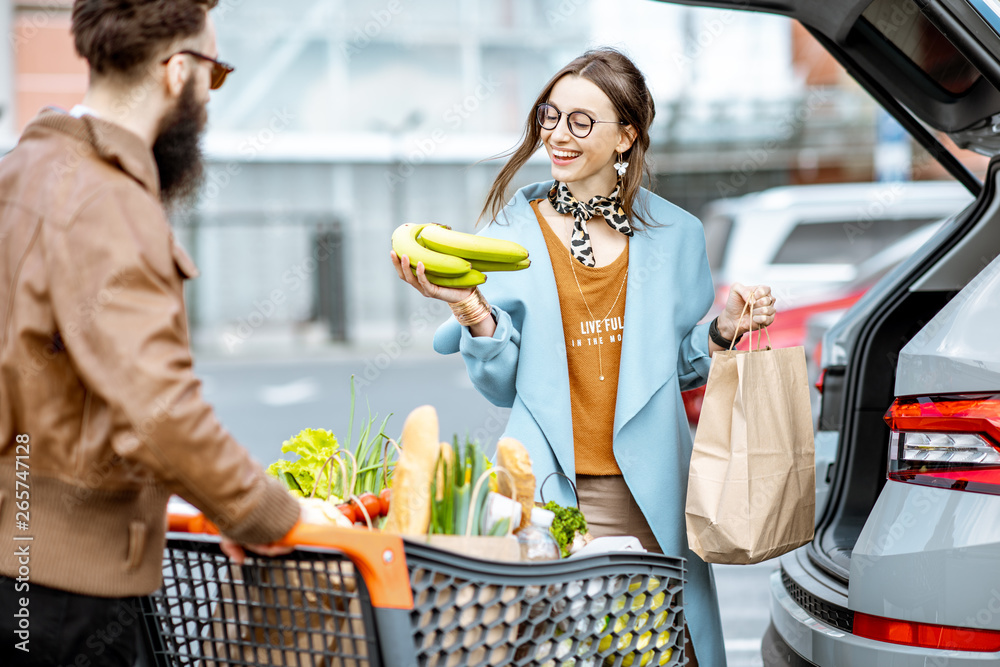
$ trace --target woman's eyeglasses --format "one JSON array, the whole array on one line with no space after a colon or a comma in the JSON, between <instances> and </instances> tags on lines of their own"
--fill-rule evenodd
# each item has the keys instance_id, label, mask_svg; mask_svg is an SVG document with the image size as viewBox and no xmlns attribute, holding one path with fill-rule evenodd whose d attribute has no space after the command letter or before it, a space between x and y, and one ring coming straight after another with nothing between
<instances>
[{"instance_id":1,"label":"woman's eyeglasses","mask_svg":"<svg viewBox=\"0 0 1000 667\"><path fill-rule=\"evenodd\" d=\"M622 125L627 125L627 121L605 121L593 119L586 113L579 111L567 113L567 119L569 131L578 138L586 138L591 132L595 123L610 123ZM554 130L560 121L563 113L551 104L543 103L536 107L536 121L544 130Z\"/></svg>"},{"instance_id":2,"label":"woman's eyeglasses","mask_svg":"<svg viewBox=\"0 0 1000 667\"><path fill-rule=\"evenodd\" d=\"M175 55L186 54L208 62L212 63L211 79L210 88L214 90L220 89L229 74L235 71L235 68L228 64L193 50L181 50L160 62L165 65Z\"/></svg>"}]
</instances>

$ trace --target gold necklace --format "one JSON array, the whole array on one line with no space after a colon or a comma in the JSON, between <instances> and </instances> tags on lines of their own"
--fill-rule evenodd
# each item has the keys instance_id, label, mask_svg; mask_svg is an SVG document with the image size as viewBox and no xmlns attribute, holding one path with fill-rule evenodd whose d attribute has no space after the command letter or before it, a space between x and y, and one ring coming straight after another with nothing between
<instances>
[{"instance_id":1,"label":"gold necklace","mask_svg":"<svg viewBox=\"0 0 1000 667\"><path fill-rule=\"evenodd\" d=\"M576 273L574 264L576 260L573 259L572 254L567 247L567 256L579 293L587 311L592 321L596 321L587 302ZM628 273L626 268L625 276L620 287L615 300L604 319L606 320L613 311L627 282L627 277ZM599 380L604 381L601 347L603 338L599 336L598 341L599 373ZM572 242L572 228L570 231L570 242ZM564 216L567 214L560 214Z\"/></svg>"}]
</instances>

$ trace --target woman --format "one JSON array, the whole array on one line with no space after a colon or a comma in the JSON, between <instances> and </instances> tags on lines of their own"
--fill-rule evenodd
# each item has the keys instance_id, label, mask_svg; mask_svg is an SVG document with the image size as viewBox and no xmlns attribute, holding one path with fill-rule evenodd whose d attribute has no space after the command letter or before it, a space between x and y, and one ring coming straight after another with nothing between
<instances>
[{"instance_id":1,"label":"woman","mask_svg":"<svg viewBox=\"0 0 1000 667\"><path fill-rule=\"evenodd\" d=\"M752 327L770 325L776 312L769 288L734 285L724 312L713 323L697 324L712 304L714 294L700 221L641 187L654 106L643 76L629 59L611 48L588 51L557 73L543 89L528 117L525 136L495 180L482 213L494 221L486 231L491 237L515 240L529 250L533 265L526 271L493 273L481 290L442 288L428 282L422 263L411 273L408 257L390 253L398 275L426 296L447 301L457 316L438 329L433 346L441 353L461 352L475 387L494 404L512 408L505 434L518 439L529 449L538 480L557 470L576 480L582 508L594 535L633 534L650 550L687 557L689 579L685 594L690 656L705 665L726 665L719 612L711 569L687 548L684 514L687 474L692 444L679 392L705 383L712 355ZM541 145L551 160L553 181L526 186L504 205L510 180ZM548 483L545 495L564 505L576 502L567 482ZM753 294L753 316L740 314Z\"/></svg>"}]
</instances>

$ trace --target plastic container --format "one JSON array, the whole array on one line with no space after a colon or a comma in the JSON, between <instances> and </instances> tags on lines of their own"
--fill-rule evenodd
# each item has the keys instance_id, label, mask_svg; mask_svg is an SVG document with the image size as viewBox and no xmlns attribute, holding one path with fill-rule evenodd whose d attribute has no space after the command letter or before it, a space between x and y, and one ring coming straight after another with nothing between
<instances>
[{"instance_id":1,"label":"plastic container","mask_svg":"<svg viewBox=\"0 0 1000 667\"><path fill-rule=\"evenodd\" d=\"M499 522L506 520L507 529L503 533L508 534L520 525L522 513L522 507L519 502L495 492L490 492L487 497L484 513L485 534L492 534L493 529Z\"/></svg>"},{"instance_id":2,"label":"plastic container","mask_svg":"<svg viewBox=\"0 0 1000 667\"><path fill-rule=\"evenodd\" d=\"M554 512L536 506L532 511L529 525L522 529L517 535L521 550L521 561L540 561L557 560L560 556L560 550L557 542L550 532L550 528L555 517Z\"/></svg>"}]
</instances>

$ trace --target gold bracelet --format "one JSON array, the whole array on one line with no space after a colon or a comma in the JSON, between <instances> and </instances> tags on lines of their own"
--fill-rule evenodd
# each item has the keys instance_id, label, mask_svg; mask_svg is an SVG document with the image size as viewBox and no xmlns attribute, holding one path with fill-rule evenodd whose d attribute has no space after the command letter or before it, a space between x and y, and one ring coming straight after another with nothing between
<instances>
[{"instance_id":1,"label":"gold bracelet","mask_svg":"<svg viewBox=\"0 0 1000 667\"><path fill-rule=\"evenodd\" d=\"M469 297L458 302L450 304L453 314L460 325L470 327L481 322L491 315L491 307L477 287Z\"/></svg>"}]
</instances>

